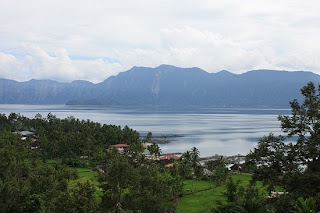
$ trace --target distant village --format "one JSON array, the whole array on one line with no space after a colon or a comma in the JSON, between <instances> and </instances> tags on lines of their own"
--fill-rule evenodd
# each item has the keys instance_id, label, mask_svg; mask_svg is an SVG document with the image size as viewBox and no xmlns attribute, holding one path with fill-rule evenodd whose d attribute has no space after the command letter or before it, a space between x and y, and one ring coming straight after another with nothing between
<instances>
[{"instance_id":1,"label":"distant village","mask_svg":"<svg viewBox=\"0 0 320 213\"><path fill-rule=\"evenodd\" d=\"M200 157L200 162L199 160L200 165L204 165L206 161L224 160L226 167L229 171L237 173L238 172L242 172L242 168L245 162L245 156L240 154L231 156L224 156L216 154L217 155L206 157ZM165 167L173 167L181 157L182 153L162 153L158 156L151 154L147 148L149 144L141 142L144 149L143 155L144 155L146 160L160 163L165 165ZM35 129L31 128L30 130L24 131L17 131L13 133L21 135L21 140L25 141L26 140L30 140L31 144L30 149L35 150L41 148L41 143L36 134L35 133ZM105 150L109 153L112 149L116 149L119 153L121 155L128 153L130 145L123 143L111 145ZM107 169L107 165L104 165L99 168L99 171L104 173ZM212 175L212 172L204 168L203 173L208 176ZM85 159L89 156L80 156L81 159Z\"/></svg>"}]
</instances>

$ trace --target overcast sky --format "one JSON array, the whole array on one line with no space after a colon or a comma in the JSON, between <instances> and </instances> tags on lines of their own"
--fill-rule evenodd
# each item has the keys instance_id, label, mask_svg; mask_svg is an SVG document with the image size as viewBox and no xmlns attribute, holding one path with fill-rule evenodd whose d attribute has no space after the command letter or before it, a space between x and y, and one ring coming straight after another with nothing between
<instances>
[{"instance_id":1,"label":"overcast sky","mask_svg":"<svg viewBox=\"0 0 320 213\"><path fill-rule=\"evenodd\" d=\"M78 79L100 82L110 76L129 69L133 66L146 66L155 67L165 63L181 67L199 67L209 72L217 72L221 70L228 70L234 73L240 73L255 69L306 70L320 74L320 0L218 0L100 0L92 0L88 1L76 0L0 0L0 78L7 78L22 81L33 79L52 79L67 82Z\"/></svg>"}]
</instances>

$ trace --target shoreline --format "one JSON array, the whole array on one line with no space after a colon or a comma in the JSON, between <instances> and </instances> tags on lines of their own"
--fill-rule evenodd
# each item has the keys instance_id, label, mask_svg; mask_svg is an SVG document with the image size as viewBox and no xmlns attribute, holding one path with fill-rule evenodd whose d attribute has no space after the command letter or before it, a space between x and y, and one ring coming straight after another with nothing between
<instances>
[{"instance_id":1,"label":"shoreline","mask_svg":"<svg viewBox=\"0 0 320 213\"><path fill-rule=\"evenodd\" d=\"M164 135L154 136L152 137L152 141L156 142L158 144L168 144L179 140L175 139L175 138L179 138L184 137L183 135L175 134L171 134L169 135ZM143 139L142 140L143 142Z\"/></svg>"}]
</instances>

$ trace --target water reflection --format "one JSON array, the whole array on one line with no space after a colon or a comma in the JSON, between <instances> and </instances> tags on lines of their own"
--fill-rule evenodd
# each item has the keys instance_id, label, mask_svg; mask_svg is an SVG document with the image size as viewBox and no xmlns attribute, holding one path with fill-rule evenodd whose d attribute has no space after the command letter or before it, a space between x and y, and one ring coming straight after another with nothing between
<instances>
[{"instance_id":1,"label":"water reflection","mask_svg":"<svg viewBox=\"0 0 320 213\"><path fill-rule=\"evenodd\" d=\"M168 144L160 144L161 148L164 153L171 152L183 152L190 149L195 146L200 150L201 156L207 156L217 154L229 155L240 154L245 154L256 145L259 138L272 132L276 134L281 134L280 125L277 119L278 114L288 114L291 112L287 109L260 109L214 108L187 106L173 107L169 106L157 107L150 106L138 107L129 107L83 106L47 105L0 105L0 113L9 114L13 112L19 113L32 119L38 112L45 117L50 112L60 118L65 118L69 116L73 116L80 119L87 119L105 124L111 124L124 126L126 125L138 131L143 135L150 131L155 135L165 135L176 134L185 136L179 137L175 141Z\"/></svg>"}]
</instances>

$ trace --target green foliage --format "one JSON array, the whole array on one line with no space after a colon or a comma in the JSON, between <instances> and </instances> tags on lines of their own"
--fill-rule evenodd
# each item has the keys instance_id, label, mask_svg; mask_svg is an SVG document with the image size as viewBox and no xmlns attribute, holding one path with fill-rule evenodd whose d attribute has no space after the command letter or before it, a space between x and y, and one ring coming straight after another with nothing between
<instances>
[{"instance_id":1,"label":"green foliage","mask_svg":"<svg viewBox=\"0 0 320 213\"><path fill-rule=\"evenodd\" d=\"M194 147L190 150L192 151L187 151L183 153L177 165L176 170L177 168L177 173L183 178L191 178L193 173L194 177L201 178L203 177L203 172L202 168L199 163L200 159L199 154L200 154L198 149L195 147Z\"/></svg>"},{"instance_id":2,"label":"green foliage","mask_svg":"<svg viewBox=\"0 0 320 213\"><path fill-rule=\"evenodd\" d=\"M122 209L131 209L135 211L150 212L164 212L165 210L164 206L169 200L178 198L182 192L182 181L178 178L174 178L168 173L161 170L159 166L155 165L134 167L130 164L130 159L125 156L116 155L109 160L106 174L100 176L100 181L103 192L102 201L100 207L101 211L115 211L120 205Z\"/></svg>"},{"instance_id":3,"label":"green foliage","mask_svg":"<svg viewBox=\"0 0 320 213\"><path fill-rule=\"evenodd\" d=\"M131 155L132 159L133 159L138 163L136 164L140 164L145 160L144 155L141 154L144 152L145 148L143 147L141 142L134 142L133 144L132 142L129 148L129 154Z\"/></svg>"},{"instance_id":4,"label":"green foliage","mask_svg":"<svg viewBox=\"0 0 320 213\"><path fill-rule=\"evenodd\" d=\"M101 183L101 187L103 191L102 201L101 204L101 208L109 210L115 208L118 203L123 204L124 199L128 192L128 189L133 186L134 181L136 181L136 177L134 167L130 165L128 161L125 157L121 157L120 155L115 155L109 162L106 174L105 175L101 175L99 180Z\"/></svg>"},{"instance_id":5,"label":"green foliage","mask_svg":"<svg viewBox=\"0 0 320 213\"><path fill-rule=\"evenodd\" d=\"M153 140L152 144L147 147L147 148L151 155L153 155L157 158L160 156L161 152L161 150L158 144L154 141Z\"/></svg>"},{"instance_id":6,"label":"green foliage","mask_svg":"<svg viewBox=\"0 0 320 213\"><path fill-rule=\"evenodd\" d=\"M217 160L211 161L213 160L205 162L205 167L209 170L213 172L213 174L210 178L216 185L220 185L221 184L228 178L229 174L229 172L227 168L226 167L224 160L222 158Z\"/></svg>"},{"instance_id":7,"label":"green foliage","mask_svg":"<svg viewBox=\"0 0 320 213\"><path fill-rule=\"evenodd\" d=\"M36 115L34 119L30 119L15 113L11 113L8 117L4 115L0 114L0 130L13 131L28 130L32 128L36 130L37 137L41 144L41 149L37 150L38 155L40 155L43 160L50 159L55 159L59 158L63 159L63 163L73 167L94 167L101 164L105 161L106 155L105 151L110 145L120 143L126 143L132 145L138 144L141 146L139 139L139 133L125 126L122 130L120 126L109 125L105 125L87 120L80 120L73 117L68 117L64 119L58 119L54 114L49 113L46 118L39 114Z\"/></svg>"},{"instance_id":8,"label":"green foliage","mask_svg":"<svg viewBox=\"0 0 320 213\"><path fill-rule=\"evenodd\" d=\"M95 193L96 191L94 185L88 181L83 184L79 184L79 187L78 187L73 190L74 208L75 212L82 213L86 213L93 212L91 213L97 212L98 208L98 203L96 198L95 197Z\"/></svg>"},{"instance_id":9,"label":"green foliage","mask_svg":"<svg viewBox=\"0 0 320 213\"><path fill-rule=\"evenodd\" d=\"M148 143L152 143L153 142L153 138L151 137L153 137L151 132L148 132L148 133L145 138L144 141L144 142Z\"/></svg>"},{"instance_id":10,"label":"green foliage","mask_svg":"<svg viewBox=\"0 0 320 213\"><path fill-rule=\"evenodd\" d=\"M139 133L134 130L130 128L126 125L123 130L122 139L123 142L130 145L130 144L139 142L140 138L140 137Z\"/></svg>"},{"instance_id":11,"label":"green foliage","mask_svg":"<svg viewBox=\"0 0 320 213\"><path fill-rule=\"evenodd\" d=\"M227 189L225 193L225 195L227 199L228 202L235 202L237 199L237 192L239 185L240 182L238 181L235 183L232 178L228 178L226 185L226 189Z\"/></svg>"},{"instance_id":12,"label":"green foliage","mask_svg":"<svg viewBox=\"0 0 320 213\"><path fill-rule=\"evenodd\" d=\"M103 125L89 121L80 120L73 117L69 117L65 119L60 119L50 113L45 118L38 114L32 119L28 119L18 114L13 113L8 117L0 114L0 141L0 212L122 212L129 210L144 212L176 212L178 204L178 199L182 194L183 184L180 176L171 176L166 169L158 165L146 165L142 155L143 148L139 140L139 133L125 126L122 130L120 126ZM19 135L10 132L14 130L27 130L32 128L36 131L36 138L40 143L40 149L31 150L32 138L22 141ZM115 143L126 143L130 145L129 153L122 156L117 152L105 152L108 146ZM96 174L86 168L95 168L102 165L106 165L107 171L99 176L99 182ZM159 146L153 144L152 151L158 156L160 152ZM71 167L88 167L84 168L71 169Z\"/></svg>"},{"instance_id":13,"label":"green foliage","mask_svg":"<svg viewBox=\"0 0 320 213\"><path fill-rule=\"evenodd\" d=\"M220 159L214 160L210 160L205 162L205 166L208 170L213 171L219 166L222 164L226 165L225 164L222 158L222 157Z\"/></svg>"},{"instance_id":14,"label":"green foliage","mask_svg":"<svg viewBox=\"0 0 320 213\"><path fill-rule=\"evenodd\" d=\"M134 209L138 211L139 210L143 212L164 212L164 204L166 200L171 198L170 188L169 182L166 176L162 175L161 174L158 167L153 164L150 168L144 167L139 168L139 179L137 185L134 187L132 195L129 200L131 200L134 204Z\"/></svg>"},{"instance_id":15,"label":"green foliage","mask_svg":"<svg viewBox=\"0 0 320 213\"><path fill-rule=\"evenodd\" d=\"M0 155L1 159L0 163L1 168L0 173L1 178L0 185L0 212L72 212L74 208L74 202L73 197L68 188L68 181L77 177L76 173L67 167L60 164L43 162L39 156L31 149L27 141L23 141L15 134L4 131L0 131ZM72 204L69 210L62 204Z\"/></svg>"},{"instance_id":16,"label":"green foliage","mask_svg":"<svg viewBox=\"0 0 320 213\"><path fill-rule=\"evenodd\" d=\"M194 146L191 150L190 156L191 160L191 165L194 170L199 164L200 158L200 154L199 150L195 147Z\"/></svg>"},{"instance_id":17,"label":"green foliage","mask_svg":"<svg viewBox=\"0 0 320 213\"><path fill-rule=\"evenodd\" d=\"M312 198L308 198L304 199L301 197L299 197L298 200L296 207L295 213L316 213L316 204L314 199Z\"/></svg>"},{"instance_id":18,"label":"green foliage","mask_svg":"<svg viewBox=\"0 0 320 213\"><path fill-rule=\"evenodd\" d=\"M44 201L43 201L41 196L37 194L34 194L29 196L28 197L26 201L26 202L21 205L21 212L36 212L40 213L45 212L45 210Z\"/></svg>"},{"instance_id":19,"label":"green foliage","mask_svg":"<svg viewBox=\"0 0 320 213\"><path fill-rule=\"evenodd\" d=\"M298 170L297 165L293 163L291 154L290 149L292 147L290 144L288 145L283 142L284 137L280 136L275 136L272 134L267 135L269 136L265 136L258 141L258 147L254 149L255 150L247 155L247 164L252 164L257 166L256 170L254 174L254 180L263 180L265 184L269 186L270 191L273 190L276 185L283 185L283 177L287 172L291 173Z\"/></svg>"},{"instance_id":20,"label":"green foliage","mask_svg":"<svg viewBox=\"0 0 320 213\"><path fill-rule=\"evenodd\" d=\"M319 197L320 193L320 84L317 90L312 82L310 82L300 90L305 99L301 105L297 100L290 101L291 111L291 115L279 116L283 132L287 134L287 137L297 137L297 142L294 144L284 142L285 137L281 136L276 137L271 134L260 139L257 148L247 156L248 163L252 166L255 166L254 180L262 180L270 186L269 191L273 190L276 184L283 186L290 196L283 196L279 201L287 199L286 203L291 203L299 197L304 197L299 199L299 205L301 212L305 211L303 206L307 205L303 198L314 197L316 202L320 201ZM282 209L276 212L286 212L292 210L292 204L289 205L277 205ZM312 204L313 201L308 200L308 204ZM275 204L276 202L272 203L273 198L270 203ZM316 210L309 209L311 212Z\"/></svg>"},{"instance_id":21,"label":"green foliage","mask_svg":"<svg viewBox=\"0 0 320 213\"><path fill-rule=\"evenodd\" d=\"M199 212L210 212L210 208L211 208L216 204L212 201L219 198L223 199L220 193L222 189L214 190L209 187L207 188L203 188L198 185L206 185L207 182L210 186L212 184L211 183L207 181L202 181L200 182L205 182L205 184L201 184L201 183L195 181L193 187L184 186L184 191L187 191L187 189L194 189L193 193L185 194L187 195L182 196L179 200L178 212L198 213ZM198 189L200 190L195 190Z\"/></svg>"},{"instance_id":22,"label":"green foliage","mask_svg":"<svg viewBox=\"0 0 320 213\"><path fill-rule=\"evenodd\" d=\"M219 205L217 208L213 209L213 212L222 212L256 213L263 213L268 212L271 207L267 205L265 196L262 194L260 194L260 190L255 186L251 184L247 186L240 185L240 181L234 182L233 178L228 178L226 185L226 191L224 194L227 200L227 203Z\"/></svg>"},{"instance_id":23,"label":"green foliage","mask_svg":"<svg viewBox=\"0 0 320 213\"><path fill-rule=\"evenodd\" d=\"M284 195L275 197L273 198L269 198L266 200L267 204L269 207L269 212L280 213L286 213L294 211L295 199L292 195L288 194L289 195Z\"/></svg>"},{"instance_id":24,"label":"green foliage","mask_svg":"<svg viewBox=\"0 0 320 213\"><path fill-rule=\"evenodd\" d=\"M190 213L205 212L211 212L210 209L218 207L218 204L227 204L227 200L224 194L226 191L226 183L224 182L218 186L214 184L210 181L200 180L184 180L184 191L183 196L179 198L178 212L186 212ZM231 177L234 182L239 182L239 188L248 186L251 180L251 176L247 175L233 175L229 177ZM267 195L265 189L261 187L261 182L256 186L259 190L259 194Z\"/></svg>"}]
</instances>

